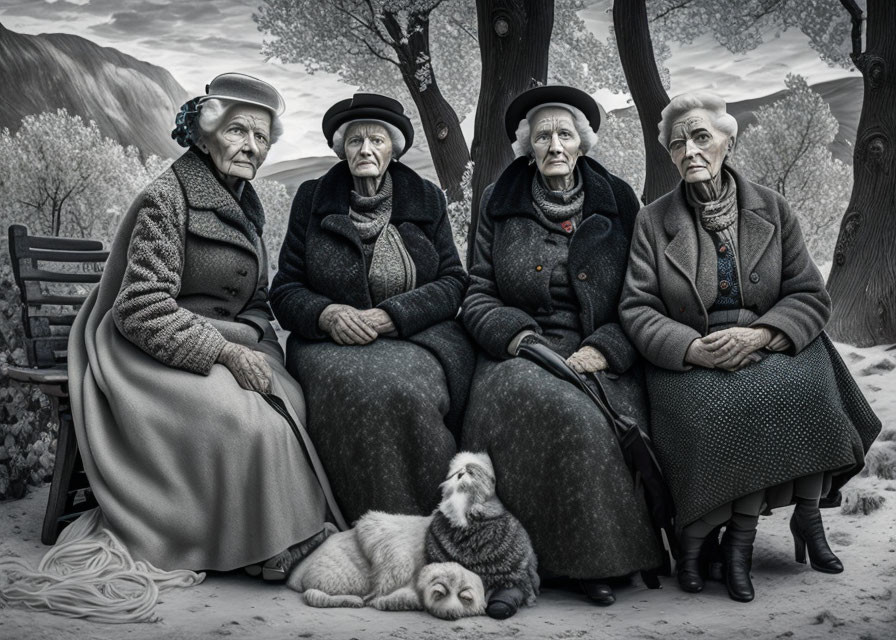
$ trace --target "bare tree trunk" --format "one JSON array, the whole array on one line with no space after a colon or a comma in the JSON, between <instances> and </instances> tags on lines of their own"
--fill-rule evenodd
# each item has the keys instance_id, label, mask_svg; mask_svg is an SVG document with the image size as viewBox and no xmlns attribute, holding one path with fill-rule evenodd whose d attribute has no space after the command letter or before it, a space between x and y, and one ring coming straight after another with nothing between
<instances>
[{"instance_id":1,"label":"bare tree trunk","mask_svg":"<svg viewBox=\"0 0 896 640\"><path fill-rule=\"evenodd\" d=\"M854 62L864 77L864 100L857 133L854 156L854 187L849 205L842 222L827 286L833 301L833 314L827 329L834 339L863 347L896 342L896 179L896 88L896 3L891 0L867 0L866 51L861 53L861 12L853 1L840 0L853 16Z\"/></svg>"},{"instance_id":2,"label":"bare tree trunk","mask_svg":"<svg viewBox=\"0 0 896 640\"><path fill-rule=\"evenodd\" d=\"M471 157L460 128L459 118L439 89L431 63L428 15L418 15L408 29L407 45L396 47L402 77L418 110L435 169L442 188L446 191L448 202L463 200L461 184L462 176ZM402 39L402 31L394 15L386 14L384 24L397 43Z\"/></svg>"},{"instance_id":3,"label":"bare tree trunk","mask_svg":"<svg viewBox=\"0 0 896 640\"><path fill-rule=\"evenodd\" d=\"M472 248L478 216L478 204L483 191L514 158L504 128L504 114L507 106L516 95L536 84L545 84L547 77L549 48L554 18L554 0L477 0L477 18L479 43L482 61L481 81L472 148L472 157L475 164L472 181L473 198L468 243L468 257Z\"/></svg>"},{"instance_id":4,"label":"bare tree trunk","mask_svg":"<svg viewBox=\"0 0 896 640\"><path fill-rule=\"evenodd\" d=\"M650 36L645 0L617 0L613 5L613 22L621 63L632 98L639 114L645 145L646 175L642 202L649 203L668 192L678 183L680 177L667 152L657 140L659 123L662 109L670 102L662 83L656 64Z\"/></svg>"}]
</instances>

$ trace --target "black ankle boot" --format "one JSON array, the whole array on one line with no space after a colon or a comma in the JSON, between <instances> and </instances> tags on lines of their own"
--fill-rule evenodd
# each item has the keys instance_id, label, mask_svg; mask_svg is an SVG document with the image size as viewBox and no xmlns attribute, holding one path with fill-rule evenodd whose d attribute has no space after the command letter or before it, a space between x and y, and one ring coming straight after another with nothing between
<instances>
[{"instance_id":1,"label":"black ankle boot","mask_svg":"<svg viewBox=\"0 0 896 640\"><path fill-rule=\"evenodd\" d=\"M725 583L730 597L736 601L748 602L753 600L755 594L750 576L753 546L756 534L756 529L743 530L736 527L733 523L729 523L723 536L721 545L725 566Z\"/></svg>"},{"instance_id":2,"label":"black ankle boot","mask_svg":"<svg viewBox=\"0 0 896 640\"><path fill-rule=\"evenodd\" d=\"M820 510L815 508L796 505L790 523L790 527L794 541L796 561L805 564L807 547L810 565L813 569L821 572L835 574L843 571L843 564L831 550L826 540Z\"/></svg>"},{"instance_id":3,"label":"black ankle boot","mask_svg":"<svg viewBox=\"0 0 896 640\"><path fill-rule=\"evenodd\" d=\"M598 580L586 579L582 579L578 581L583 591L590 600L596 604L602 606L607 606L612 605L615 601L615 596L611 587L607 584Z\"/></svg>"},{"instance_id":4,"label":"black ankle boot","mask_svg":"<svg viewBox=\"0 0 896 640\"><path fill-rule=\"evenodd\" d=\"M722 525L713 530L705 539L701 550L700 575L706 580L712 580L720 582L724 582L724 564L719 539L721 531Z\"/></svg>"},{"instance_id":5,"label":"black ankle boot","mask_svg":"<svg viewBox=\"0 0 896 640\"><path fill-rule=\"evenodd\" d=\"M701 575L701 552L704 545L705 539L698 536L688 535L686 528L679 537L680 549L680 556L677 561L676 570L678 582L681 589L687 592L694 593L702 592L704 585L704 581Z\"/></svg>"}]
</instances>

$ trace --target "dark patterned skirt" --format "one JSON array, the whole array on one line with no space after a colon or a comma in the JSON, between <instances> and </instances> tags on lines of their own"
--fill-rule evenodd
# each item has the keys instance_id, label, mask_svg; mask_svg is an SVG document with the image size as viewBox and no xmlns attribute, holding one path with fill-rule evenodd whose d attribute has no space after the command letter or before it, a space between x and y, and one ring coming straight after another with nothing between
<instances>
[{"instance_id":1,"label":"dark patterned skirt","mask_svg":"<svg viewBox=\"0 0 896 640\"><path fill-rule=\"evenodd\" d=\"M835 491L864 466L864 455L882 427L827 335L823 334L796 356L774 353L738 372L697 368L680 373L650 366L647 373L653 443L675 501L678 527L683 527L714 509L744 495L814 473L831 472Z\"/></svg>"},{"instance_id":2,"label":"dark patterned skirt","mask_svg":"<svg viewBox=\"0 0 896 640\"><path fill-rule=\"evenodd\" d=\"M496 472L497 494L509 511L520 520L532 540L540 568L552 574L574 578L607 578L658 567L662 560L640 488L636 490L615 436L601 412L582 391L521 357L499 362L480 355L463 428L463 449L488 452ZM633 376L621 376L606 385L618 410L646 421L645 402L640 382Z\"/></svg>"},{"instance_id":3,"label":"dark patterned skirt","mask_svg":"<svg viewBox=\"0 0 896 640\"><path fill-rule=\"evenodd\" d=\"M307 409L307 430L326 470L336 499L347 522L353 522L370 509L410 515L428 515L437 505L440 495L439 485L447 473L449 461L456 452L455 438L444 424L450 401L446 377L438 359L427 349L405 340L382 337L365 346L339 345L329 342L304 342L291 337L287 344L287 368L303 387Z\"/></svg>"}]
</instances>

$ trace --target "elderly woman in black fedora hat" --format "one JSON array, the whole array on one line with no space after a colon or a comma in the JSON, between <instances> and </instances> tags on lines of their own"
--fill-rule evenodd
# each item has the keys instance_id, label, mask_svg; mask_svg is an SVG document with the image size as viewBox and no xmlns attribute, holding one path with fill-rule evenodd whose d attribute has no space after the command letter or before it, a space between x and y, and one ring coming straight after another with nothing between
<instances>
[{"instance_id":1,"label":"elderly woman in black fedora hat","mask_svg":"<svg viewBox=\"0 0 896 640\"><path fill-rule=\"evenodd\" d=\"M309 413L309 431L328 473L344 515L351 522L370 509L409 514L427 514L436 506L440 483L457 448L455 439L475 361L472 348L456 318L467 280L454 243L443 191L398 161L413 143L413 128L399 101L376 94L359 94L337 103L324 114L322 128L327 141L341 161L320 178L303 183L297 191L271 292L272 307L282 327L291 332L287 345L287 367L303 385Z\"/></svg>"},{"instance_id":2,"label":"elderly woman in black fedora hat","mask_svg":"<svg viewBox=\"0 0 896 640\"><path fill-rule=\"evenodd\" d=\"M489 451L495 466L499 496L529 531L542 569L551 574L579 579L587 595L599 605L613 604L615 597L606 579L657 567L662 559L642 496L635 490L614 435L601 412L583 392L517 355L521 343L538 342L556 351L578 372L601 372L617 410L642 419L645 413L642 387L633 369L638 356L619 326L616 307L623 281L630 238L639 203L630 186L586 155L593 147L600 122L600 108L588 94L567 86L542 86L523 93L510 103L504 121L517 157L483 194L468 288L462 311L463 323L485 353L478 360L464 425L463 448Z\"/></svg>"},{"instance_id":3,"label":"elderly woman in black fedora hat","mask_svg":"<svg viewBox=\"0 0 896 640\"><path fill-rule=\"evenodd\" d=\"M251 182L281 132L282 97L269 83L243 74L227 73L213 79L205 94L183 105L172 136L188 150L140 194L120 226L99 286L92 292L73 325L69 350L70 391L77 438L87 474L106 523L135 557L163 569L228 570L246 566L271 578L283 578L291 565L335 528L325 524L328 517L345 526L309 437L304 431L305 407L301 390L285 369L267 300L268 262L262 236L266 217Z\"/></svg>"}]
</instances>

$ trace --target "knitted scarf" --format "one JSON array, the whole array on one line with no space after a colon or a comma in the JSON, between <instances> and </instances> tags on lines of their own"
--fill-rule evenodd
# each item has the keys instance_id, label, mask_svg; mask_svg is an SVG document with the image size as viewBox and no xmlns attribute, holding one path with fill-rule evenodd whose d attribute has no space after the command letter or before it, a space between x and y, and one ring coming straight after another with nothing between
<instances>
[{"instance_id":1,"label":"knitted scarf","mask_svg":"<svg viewBox=\"0 0 896 640\"><path fill-rule=\"evenodd\" d=\"M577 172L575 184L571 189L557 191L548 189L543 183L539 173L535 174L532 183L532 192L533 204L537 211L541 213L551 229L555 227L567 233L572 233L581 221L584 198L583 182Z\"/></svg>"},{"instance_id":2,"label":"knitted scarf","mask_svg":"<svg viewBox=\"0 0 896 640\"><path fill-rule=\"evenodd\" d=\"M416 268L396 227L389 223L392 210L392 177L386 173L377 193L372 196L362 196L353 190L350 194L350 203L349 216L359 233L368 263L368 279L372 302L376 305L392 296L412 290L416 285Z\"/></svg>"},{"instance_id":3,"label":"knitted scarf","mask_svg":"<svg viewBox=\"0 0 896 640\"><path fill-rule=\"evenodd\" d=\"M529 537L522 525L513 515L506 511L495 518L478 518L470 515L468 527L455 527L441 511L436 511L426 534L425 549L427 562L457 562L480 577L487 593L498 588L520 588L528 603L534 602L539 586L537 574L537 560Z\"/></svg>"},{"instance_id":4,"label":"knitted scarf","mask_svg":"<svg viewBox=\"0 0 896 640\"><path fill-rule=\"evenodd\" d=\"M698 184L686 183L686 194L688 203L697 211L700 222L704 229L709 232L719 232L728 228L737 220L738 215L736 183L728 170L723 167L718 179Z\"/></svg>"}]
</instances>

